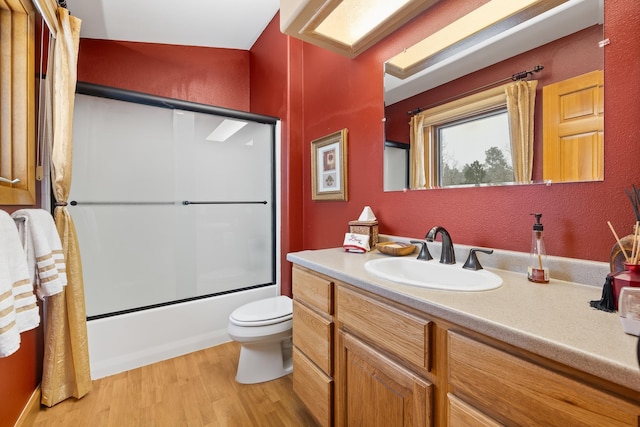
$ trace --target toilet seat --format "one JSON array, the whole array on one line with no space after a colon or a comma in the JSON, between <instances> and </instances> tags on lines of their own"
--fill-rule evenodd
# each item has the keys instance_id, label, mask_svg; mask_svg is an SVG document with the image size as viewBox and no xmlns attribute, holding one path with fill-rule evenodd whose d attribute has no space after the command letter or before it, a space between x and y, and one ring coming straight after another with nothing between
<instances>
[{"instance_id":1,"label":"toilet seat","mask_svg":"<svg viewBox=\"0 0 640 427\"><path fill-rule=\"evenodd\" d=\"M253 327L271 325L287 321L292 319L292 301L289 297L280 295L276 297L268 298L243 305L232 312L229 318L230 322L238 326Z\"/></svg>"}]
</instances>

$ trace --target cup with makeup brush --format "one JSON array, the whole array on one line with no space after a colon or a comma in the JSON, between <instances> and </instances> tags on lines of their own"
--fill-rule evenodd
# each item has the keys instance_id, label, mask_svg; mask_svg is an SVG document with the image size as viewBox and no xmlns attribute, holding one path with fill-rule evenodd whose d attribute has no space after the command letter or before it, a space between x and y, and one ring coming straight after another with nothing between
<instances>
[{"instance_id":1,"label":"cup with makeup brush","mask_svg":"<svg viewBox=\"0 0 640 427\"><path fill-rule=\"evenodd\" d=\"M614 304L617 311L618 306L621 290L626 287L640 287L640 264L624 263L625 270L614 274L613 277L613 282Z\"/></svg>"},{"instance_id":2,"label":"cup with makeup brush","mask_svg":"<svg viewBox=\"0 0 640 427\"><path fill-rule=\"evenodd\" d=\"M619 299L621 289L625 287L640 287L640 244L638 241L640 237L640 221L637 221L634 228L634 233L632 236L632 241L630 255L626 246L622 243L610 222L608 224L616 240L621 252L624 257L624 263L623 261L624 270L618 272L612 273L613 285L614 304L617 311Z\"/></svg>"}]
</instances>

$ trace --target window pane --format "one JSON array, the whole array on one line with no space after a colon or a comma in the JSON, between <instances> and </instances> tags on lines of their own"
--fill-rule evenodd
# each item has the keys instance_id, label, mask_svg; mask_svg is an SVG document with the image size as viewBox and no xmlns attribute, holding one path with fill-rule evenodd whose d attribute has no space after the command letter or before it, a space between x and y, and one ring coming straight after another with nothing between
<instances>
[{"instance_id":1,"label":"window pane","mask_svg":"<svg viewBox=\"0 0 640 427\"><path fill-rule=\"evenodd\" d=\"M436 127L437 146L439 155L438 176L440 186L492 184L510 182L514 180L510 143L508 116L505 108L497 111L486 113Z\"/></svg>"}]
</instances>

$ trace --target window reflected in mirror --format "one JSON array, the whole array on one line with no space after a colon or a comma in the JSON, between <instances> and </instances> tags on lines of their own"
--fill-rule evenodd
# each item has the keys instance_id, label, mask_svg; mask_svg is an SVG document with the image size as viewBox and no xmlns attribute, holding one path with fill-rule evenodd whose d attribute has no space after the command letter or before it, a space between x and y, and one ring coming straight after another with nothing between
<instances>
[{"instance_id":1,"label":"window reflected in mirror","mask_svg":"<svg viewBox=\"0 0 640 427\"><path fill-rule=\"evenodd\" d=\"M466 185L495 184L513 183L514 179L513 165L512 164L508 116L506 107L495 111L473 115L467 118L433 127L435 139L433 143L437 154L437 166L438 186L445 187Z\"/></svg>"}]
</instances>

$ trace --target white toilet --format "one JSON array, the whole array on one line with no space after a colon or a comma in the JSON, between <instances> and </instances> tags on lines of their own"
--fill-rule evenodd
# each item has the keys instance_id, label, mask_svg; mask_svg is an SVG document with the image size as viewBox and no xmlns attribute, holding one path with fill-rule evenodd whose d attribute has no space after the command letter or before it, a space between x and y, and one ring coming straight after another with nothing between
<instances>
[{"instance_id":1,"label":"white toilet","mask_svg":"<svg viewBox=\"0 0 640 427\"><path fill-rule=\"evenodd\" d=\"M292 300L286 296L277 296L248 303L234 310L229 317L228 328L228 333L231 339L241 343L241 349L236 377L236 382L244 384L250 384L268 381L284 376L292 372Z\"/></svg>"}]
</instances>

